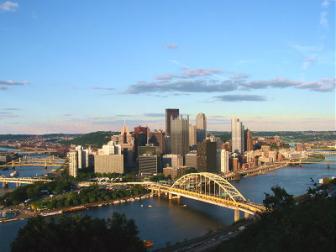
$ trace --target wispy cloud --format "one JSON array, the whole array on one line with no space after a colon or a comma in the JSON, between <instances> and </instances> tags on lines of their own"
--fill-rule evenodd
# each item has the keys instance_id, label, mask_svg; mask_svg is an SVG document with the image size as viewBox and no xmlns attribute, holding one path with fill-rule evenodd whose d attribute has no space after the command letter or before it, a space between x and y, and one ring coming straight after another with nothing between
<instances>
[{"instance_id":1,"label":"wispy cloud","mask_svg":"<svg viewBox=\"0 0 336 252\"><path fill-rule=\"evenodd\" d=\"M6 80L0 80L0 90L6 90L11 87L16 86L23 86L28 84L30 82L26 81L22 81Z\"/></svg>"},{"instance_id":2,"label":"wispy cloud","mask_svg":"<svg viewBox=\"0 0 336 252\"><path fill-rule=\"evenodd\" d=\"M0 11L15 11L19 6L19 4L15 2L10 1L6 1L2 3L0 3Z\"/></svg>"},{"instance_id":3,"label":"wispy cloud","mask_svg":"<svg viewBox=\"0 0 336 252\"><path fill-rule=\"evenodd\" d=\"M306 89L312 91L316 91L325 92L335 90L335 78L327 78L315 81L304 81L292 80L281 77L265 80L251 80L247 74L232 75L223 80L214 79L215 74L219 73L222 71L213 69L214 70L191 71L184 75L176 74L169 74L161 75L161 78L156 77L154 81L149 82L141 81L135 84L129 86L125 93L128 94L157 94L168 93L176 95L176 94L203 93L220 93L238 90L251 90L271 88L289 88ZM317 59L313 57L308 57L304 60L307 68L309 64L313 64ZM187 76L181 79L175 76ZM199 78L204 76L208 77L211 76L211 78Z\"/></svg>"},{"instance_id":4,"label":"wispy cloud","mask_svg":"<svg viewBox=\"0 0 336 252\"><path fill-rule=\"evenodd\" d=\"M116 89L112 87L105 87L95 86L90 89L95 90L111 91L114 91Z\"/></svg>"},{"instance_id":5,"label":"wispy cloud","mask_svg":"<svg viewBox=\"0 0 336 252\"><path fill-rule=\"evenodd\" d=\"M251 95L239 94L237 95L225 95L215 96L214 99L215 101L230 102L235 102L252 101L266 101L266 99L264 96L256 95Z\"/></svg>"}]
</instances>

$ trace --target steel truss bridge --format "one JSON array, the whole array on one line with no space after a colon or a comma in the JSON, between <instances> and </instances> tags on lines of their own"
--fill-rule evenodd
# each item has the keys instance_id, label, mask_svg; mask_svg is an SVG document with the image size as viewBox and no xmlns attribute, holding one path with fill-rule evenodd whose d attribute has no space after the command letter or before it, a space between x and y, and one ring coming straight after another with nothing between
<instances>
[{"instance_id":1,"label":"steel truss bridge","mask_svg":"<svg viewBox=\"0 0 336 252\"><path fill-rule=\"evenodd\" d=\"M43 183L47 183L52 181L53 180L44 178L36 177L38 178L28 177L13 178L11 177L1 177L0 175L0 183L2 183L4 188L5 187L10 183L13 183L19 186L22 184L33 184L38 182Z\"/></svg>"},{"instance_id":2,"label":"steel truss bridge","mask_svg":"<svg viewBox=\"0 0 336 252\"><path fill-rule=\"evenodd\" d=\"M59 167L65 164L63 160L59 159L55 159L54 157L50 158L44 158L46 159L38 158L31 158L23 159L19 158L18 160L12 160L12 161L0 166L0 168L10 168L27 166L31 166L50 167Z\"/></svg>"},{"instance_id":3,"label":"steel truss bridge","mask_svg":"<svg viewBox=\"0 0 336 252\"><path fill-rule=\"evenodd\" d=\"M79 186L101 185L109 186L132 185L142 185L148 188L151 192L152 196L156 195L157 196L166 195L170 199L183 197L235 210L234 211L234 217L235 221L239 220L240 215L239 212L244 212L246 217L249 215L254 215L266 211L265 206L248 201L227 179L215 174L206 172L201 172L199 173L192 173L185 175L180 178L172 185L150 182L138 182L112 183L107 181L105 182L83 182L79 183Z\"/></svg>"}]
</instances>

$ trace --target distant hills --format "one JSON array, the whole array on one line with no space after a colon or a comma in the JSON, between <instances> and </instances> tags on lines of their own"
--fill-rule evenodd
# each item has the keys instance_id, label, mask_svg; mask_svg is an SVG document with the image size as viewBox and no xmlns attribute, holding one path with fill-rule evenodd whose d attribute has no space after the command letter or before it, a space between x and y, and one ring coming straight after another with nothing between
<instances>
[{"instance_id":1,"label":"distant hills","mask_svg":"<svg viewBox=\"0 0 336 252\"><path fill-rule=\"evenodd\" d=\"M100 148L103 144L105 144L110 140L112 135L117 134L119 134L119 132L105 131L97 131L99 132L94 132L86 134L81 135L76 137L71 140L66 141L62 141L62 143L70 145L70 144L87 146L88 145L89 145Z\"/></svg>"}]
</instances>

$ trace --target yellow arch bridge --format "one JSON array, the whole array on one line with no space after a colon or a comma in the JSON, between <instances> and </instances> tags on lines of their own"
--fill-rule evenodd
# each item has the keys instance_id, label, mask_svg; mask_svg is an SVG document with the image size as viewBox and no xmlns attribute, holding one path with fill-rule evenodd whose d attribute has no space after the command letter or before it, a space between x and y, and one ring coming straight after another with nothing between
<instances>
[{"instance_id":1,"label":"yellow arch bridge","mask_svg":"<svg viewBox=\"0 0 336 252\"><path fill-rule=\"evenodd\" d=\"M230 183L224 178L212 173L204 172L192 173L185 175L180 178L171 186L154 183L148 183L147 186L151 191L153 195L155 194L159 196L162 194L166 194L171 199L175 197L183 197L219 206L235 210L234 211L234 215L235 221L239 219L239 211L244 212L246 217L251 214L252 215L265 211L265 207L262 205L250 202Z\"/></svg>"}]
</instances>

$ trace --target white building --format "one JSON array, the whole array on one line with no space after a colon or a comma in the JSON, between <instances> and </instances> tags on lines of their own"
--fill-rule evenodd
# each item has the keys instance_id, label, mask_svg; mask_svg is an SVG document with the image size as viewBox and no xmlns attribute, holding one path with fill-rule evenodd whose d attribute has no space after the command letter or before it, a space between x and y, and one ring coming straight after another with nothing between
<instances>
[{"instance_id":1,"label":"white building","mask_svg":"<svg viewBox=\"0 0 336 252\"><path fill-rule=\"evenodd\" d=\"M231 170L229 170L229 166L230 152L225 150L226 149L218 149L217 152L217 170L221 172L222 173L227 173Z\"/></svg>"},{"instance_id":2,"label":"white building","mask_svg":"<svg viewBox=\"0 0 336 252\"><path fill-rule=\"evenodd\" d=\"M69 172L69 176L77 177L78 171L78 152L76 151L70 151L72 152L68 152L69 167L68 174Z\"/></svg>"},{"instance_id":3,"label":"white building","mask_svg":"<svg viewBox=\"0 0 336 252\"><path fill-rule=\"evenodd\" d=\"M121 146L120 144L116 144L114 141L110 141L105 145L103 145L101 149L98 150L98 155L117 155L115 154L121 155Z\"/></svg>"}]
</instances>

